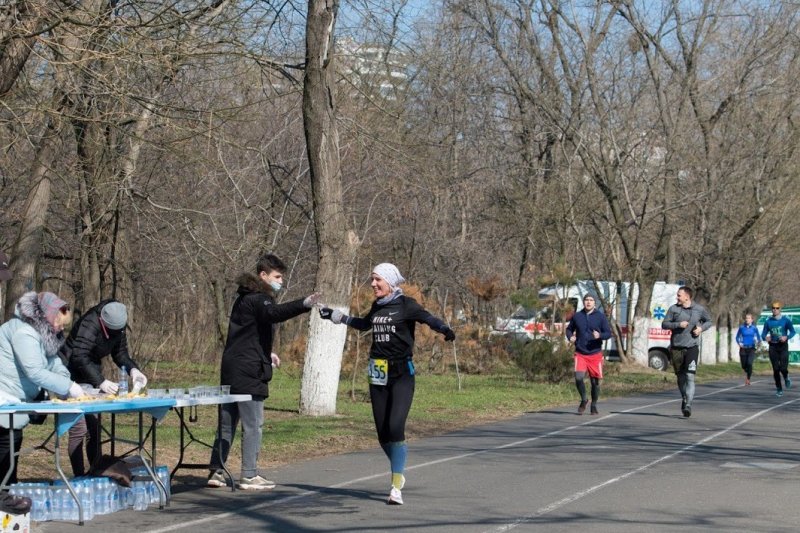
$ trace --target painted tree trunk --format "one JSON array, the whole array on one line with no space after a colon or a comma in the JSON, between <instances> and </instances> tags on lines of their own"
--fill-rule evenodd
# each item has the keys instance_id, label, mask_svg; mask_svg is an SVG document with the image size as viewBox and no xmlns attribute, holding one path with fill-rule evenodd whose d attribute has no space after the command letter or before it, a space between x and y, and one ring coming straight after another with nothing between
<instances>
[{"instance_id":1,"label":"painted tree trunk","mask_svg":"<svg viewBox=\"0 0 800 533\"><path fill-rule=\"evenodd\" d=\"M727 326L720 326L718 339L719 339L718 347L717 362L722 363L726 363L731 360L729 348L730 348L730 344L729 339L730 331Z\"/></svg>"},{"instance_id":2,"label":"painted tree trunk","mask_svg":"<svg viewBox=\"0 0 800 533\"><path fill-rule=\"evenodd\" d=\"M717 328L713 326L701 334L700 354L699 358L701 364L714 365L717 361Z\"/></svg>"},{"instance_id":3,"label":"painted tree trunk","mask_svg":"<svg viewBox=\"0 0 800 533\"><path fill-rule=\"evenodd\" d=\"M349 228L343 209L343 193L335 102L334 31L339 4L337 0L310 0L308 7L306 34L306 61L303 96L303 116L314 206L314 224L319 252L319 264L315 288L322 293L326 303L346 311L349 306L356 255L360 242L354 231ZM301 388L300 413L322 417L335 414L342 355L346 336L346 326L323 322L316 311L312 311Z\"/></svg>"}]
</instances>

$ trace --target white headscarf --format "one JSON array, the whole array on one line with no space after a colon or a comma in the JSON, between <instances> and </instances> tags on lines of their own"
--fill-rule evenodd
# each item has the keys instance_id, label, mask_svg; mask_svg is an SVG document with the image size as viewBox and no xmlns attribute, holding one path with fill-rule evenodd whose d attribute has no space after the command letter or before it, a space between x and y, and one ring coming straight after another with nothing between
<instances>
[{"instance_id":1,"label":"white headscarf","mask_svg":"<svg viewBox=\"0 0 800 533\"><path fill-rule=\"evenodd\" d=\"M406 281L400 273L398 268L394 265L390 263L381 263L374 268L372 273L378 276L387 282L392 292L388 295L377 300L378 305L383 305L393 300L403 294L403 292L399 285Z\"/></svg>"},{"instance_id":2,"label":"white headscarf","mask_svg":"<svg viewBox=\"0 0 800 533\"><path fill-rule=\"evenodd\" d=\"M394 265L390 263L381 263L374 268L372 272L380 277L388 283L391 289L395 289L399 287L400 284L406 281L401 274L398 268Z\"/></svg>"}]
</instances>

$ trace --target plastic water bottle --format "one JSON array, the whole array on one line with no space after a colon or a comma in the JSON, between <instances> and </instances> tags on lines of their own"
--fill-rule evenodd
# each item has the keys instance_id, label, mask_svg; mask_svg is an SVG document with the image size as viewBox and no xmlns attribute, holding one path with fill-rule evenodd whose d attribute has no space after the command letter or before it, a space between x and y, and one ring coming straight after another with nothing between
<instances>
[{"instance_id":1,"label":"plastic water bottle","mask_svg":"<svg viewBox=\"0 0 800 533\"><path fill-rule=\"evenodd\" d=\"M94 511L95 515L107 514L107 498L105 486L105 478L99 477L93 477L91 480L94 496Z\"/></svg>"},{"instance_id":2,"label":"plastic water bottle","mask_svg":"<svg viewBox=\"0 0 800 533\"><path fill-rule=\"evenodd\" d=\"M9 494L15 496L22 497L26 496L25 492L26 492L26 483L15 483L9 487Z\"/></svg>"},{"instance_id":3,"label":"plastic water bottle","mask_svg":"<svg viewBox=\"0 0 800 533\"><path fill-rule=\"evenodd\" d=\"M102 496L103 498L102 483L102 479L97 477L93 477L89 479L91 485L94 505L94 514L96 515L105 514L101 512L103 507Z\"/></svg>"},{"instance_id":4,"label":"plastic water bottle","mask_svg":"<svg viewBox=\"0 0 800 533\"><path fill-rule=\"evenodd\" d=\"M120 486L118 487L119 499L119 506L120 510L129 509L133 508L134 500L132 489L133 488Z\"/></svg>"},{"instance_id":5,"label":"plastic water bottle","mask_svg":"<svg viewBox=\"0 0 800 533\"><path fill-rule=\"evenodd\" d=\"M116 512L122 509L123 507L121 503L121 488L116 482L111 482L109 492L110 512Z\"/></svg>"},{"instance_id":6,"label":"plastic water bottle","mask_svg":"<svg viewBox=\"0 0 800 533\"><path fill-rule=\"evenodd\" d=\"M65 493L65 498L67 503L65 505L66 512L64 514L68 516L67 520L73 521L77 521L79 518L79 512L77 503L68 490ZM80 494L78 494L78 498L81 498ZM86 519L84 511L84 519Z\"/></svg>"},{"instance_id":7,"label":"plastic water bottle","mask_svg":"<svg viewBox=\"0 0 800 533\"><path fill-rule=\"evenodd\" d=\"M32 498L31 519L38 522L51 520L51 515L49 497L50 492L44 484L37 484L37 486L32 489Z\"/></svg>"},{"instance_id":8,"label":"plastic water bottle","mask_svg":"<svg viewBox=\"0 0 800 533\"><path fill-rule=\"evenodd\" d=\"M160 499L160 492L155 481L151 480L146 481L147 497L148 504L153 503L158 503Z\"/></svg>"},{"instance_id":9,"label":"plastic water bottle","mask_svg":"<svg viewBox=\"0 0 800 533\"><path fill-rule=\"evenodd\" d=\"M100 507L102 514L108 514L114 512L112 492L116 490L108 478L103 478L99 490L99 498L101 502ZM96 515L98 511L96 508Z\"/></svg>"},{"instance_id":10,"label":"plastic water bottle","mask_svg":"<svg viewBox=\"0 0 800 533\"><path fill-rule=\"evenodd\" d=\"M76 503L68 489L64 488L62 489L58 489L62 512L62 520L69 521L77 521L79 517L78 509Z\"/></svg>"},{"instance_id":11,"label":"plastic water bottle","mask_svg":"<svg viewBox=\"0 0 800 533\"><path fill-rule=\"evenodd\" d=\"M51 515L51 520L63 520L63 504L61 500L60 491L66 490L57 487L53 485L50 489Z\"/></svg>"},{"instance_id":12,"label":"plastic water bottle","mask_svg":"<svg viewBox=\"0 0 800 533\"><path fill-rule=\"evenodd\" d=\"M114 513L116 510L114 506L117 500L116 497L116 484L112 482L109 478L103 478L101 494L103 502L102 506L104 514Z\"/></svg>"},{"instance_id":13,"label":"plastic water bottle","mask_svg":"<svg viewBox=\"0 0 800 533\"><path fill-rule=\"evenodd\" d=\"M118 392L118 396L122 397L128 394L129 389L128 384L128 375L126 367L124 365L119 369Z\"/></svg>"},{"instance_id":14,"label":"plastic water bottle","mask_svg":"<svg viewBox=\"0 0 800 533\"><path fill-rule=\"evenodd\" d=\"M167 498L169 498L171 494L170 479L169 470L167 466L162 465L157 467L156 470L157 475L165 489ZM158 500L158 491L156 494L157 502Z\"/></svg>"},{"instance_id":15,"label":"plastic water bottle","mask_svg":"<svg viewBox=\"0 0 800 533\"><path fill-rule=\"evenodd\" d=\"M149 503L149 497L147 487L147 482L143 481L136 481L132 483L133 503L133 509L136 511L143 511L147 509Z\"/></svg>"},{"instance_id":16,"label":"plastic water bottle","mask_svg":"<svg viewBox=\"0 0 800 533\"><path fill-rule=\"evenodd\" d=\"M85 522L93 519L95 514L94 509L95 509L94 502L94 496L91 483L87 483L83 482L80 486L76 488L81 504L83 511L83 518Z\"/></svg>"}]
</instances>

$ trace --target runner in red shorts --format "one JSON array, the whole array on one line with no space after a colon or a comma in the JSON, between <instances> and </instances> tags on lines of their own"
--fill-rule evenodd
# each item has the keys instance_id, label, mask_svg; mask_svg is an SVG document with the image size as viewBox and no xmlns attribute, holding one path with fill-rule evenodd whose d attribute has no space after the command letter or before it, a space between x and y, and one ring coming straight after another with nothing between
<instances>
[{"instance_id":1,"label":"runner in red shorts","mask_svg":"<svg viewBox=\"0 0 800 533\"><path fill-rule=\"evenodd\" d=\"M588 402L584 380L588 372L591 384L591 414L598 415L597 403L599 396L603 361L602 342L612 337L610 325L604 314L595 308L595 298L587 293L583 300L584 308L573 316L566 329L566 336L569 341L575 344L575 382L581 399L578 409L578 414L582 415L585 411Z\"/></svg>"}]
</instances>

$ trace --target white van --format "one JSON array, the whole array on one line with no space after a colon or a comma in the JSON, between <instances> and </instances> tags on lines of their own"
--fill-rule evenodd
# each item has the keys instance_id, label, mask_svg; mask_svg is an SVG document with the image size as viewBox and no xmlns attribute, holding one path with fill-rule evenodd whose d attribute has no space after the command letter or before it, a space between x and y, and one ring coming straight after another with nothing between
<instances>
[{"instance_id":1,"label":"white van","mask_svg":"<svg viewBox=\"0 0 800 533\"><path fill-rule=\"evenodd\" d=\"M639 285L625 282L581 280L570 286L554 285L541 289L538 294L544 305L538 311L520 308L508 319L498 319L495 328L496 334L512 334L518 338L532 338L538 335L560 333L573 314L583 308L583 297L588 293L595 298L597 309L615 320L619 326L623 340L627 334L631 315L634 311L639 297ZM660 323L666 315L667 309L676 302L676 294L680 285L657 281L654 285L649 310L650 319L647 325L647 350L649 367L664 371L669 363L669 344L671 332L660 328ZM619 358L619 351L614 338L604 342L604 351L607 358L613 360ZM561 301L561 307L554 304Z\"/></svg>"}]
</instances>

